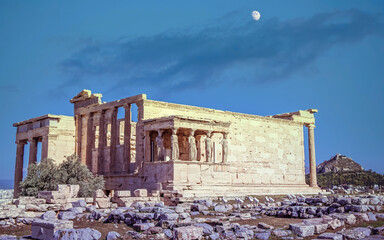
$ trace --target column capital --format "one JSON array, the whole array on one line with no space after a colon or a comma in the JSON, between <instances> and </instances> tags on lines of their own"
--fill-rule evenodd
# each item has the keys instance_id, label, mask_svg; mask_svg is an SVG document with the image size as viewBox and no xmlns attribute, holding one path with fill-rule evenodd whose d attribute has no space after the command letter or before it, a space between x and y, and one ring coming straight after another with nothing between
<instances>
[{"instance_id":1,"label":"column capital","mask_svg":"<svg viewBox=\"0 0 384 240\"><path fill-rule=\"evenodd\" d=\"M174 127L172 129L172 134L175 135L177 134L178 128Z\"/></svg>"},{"instance_id":2,"label":"column capital","mask_svg":"<svg viewBox=\"0 0 384 240\"><path fill-rule=\"evenodd\" d=\"M24 145L27 144L27 140L17 140L16 139L15 144L22 145L20 144Z\"/></svg>"},{"instance_id":3,"label":"column capital","mask_svg":"<svg viewBox=\"0 0 384 240\"><path fill-rule=\"evenodd\" d=\"M126 103L122 106L126 109L131 109L131 103Z\"/></svg>"},{"instance_id":4,"label":"column capital","mask_svg":"<svg viewBox=\"0 0 384 240\"><path fill-rule=\"evenodd\" d=\"M314 129L316 127L315 124L311 123L310 124L306 124L306 127L310 129Z\"/></svg>"}]
</instances>

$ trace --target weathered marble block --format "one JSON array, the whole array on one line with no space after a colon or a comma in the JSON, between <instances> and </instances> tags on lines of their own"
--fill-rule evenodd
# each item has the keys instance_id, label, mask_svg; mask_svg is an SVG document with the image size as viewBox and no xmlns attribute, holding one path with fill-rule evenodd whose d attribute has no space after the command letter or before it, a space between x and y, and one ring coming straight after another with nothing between
<instances>
[{"instance_id":1,"label":"weathered marble block","mask_svg":"<svg viewBox=\"0 0 384 240\"><path fill-rule=\"evenodd\" d=\"M134 192L134 196L137 197L147 197L148 195L147 189L136 189Z\"/></svg>"},{"instance_id":2,"label":"weathered marble block","mask_svg":"<svg viewBox=\"0 0 384 240\"><path fill-rule=\"evenodd\" d=\"M131 197L131 191L127 190L118 190L114 192L114 197L124 198L127 197Z\"/></svg>"},{"instance_id":3,"label":"weathered marble block","mask_svg":"<svg viewBox=\"0 0 384 240\"><path fill-rule=\"evenodd\" d=\"M32 233L31 237L35 239L44 240L49 240L53 239L54 234L57 230L62 229L69 228L73 228L73 223L72 221L60 220L51 221L39 220L35 220L32 224Z\"/></svg>"}]
</instances>

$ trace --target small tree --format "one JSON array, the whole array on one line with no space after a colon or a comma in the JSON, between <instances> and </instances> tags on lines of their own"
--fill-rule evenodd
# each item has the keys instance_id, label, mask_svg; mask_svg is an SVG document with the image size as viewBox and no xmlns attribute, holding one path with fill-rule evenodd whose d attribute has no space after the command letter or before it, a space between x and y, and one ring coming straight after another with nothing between
<instances>
[{"instance_id":1,"label":"small tree","mask_svg":"<svg viewBox=\"0 0 384 240\"><path fill-rule=\"evenodd\" d=\"M55 173L57 172L57 167L54 163L52 159L46 159L37 164L35 163L28 166L28 170L26 178L20 183L21 191L20 195L25 196L37 196L39 191L45 191L43 190L49 191L56 190L58 182L58 177Z\"/></svg>"},{"instance_id":2,"label":"small tree","mask_svg":"<svg viewBox=\"0 0 384 240\"><path fill-rule=\"evenodd\" d=\"M58 184L70 184L74 185L77 184L80 186L79 195L81 197L91 197L96 190L104 188L104 180L102 176L94 176L92 172L84 165L82 165L80 160L76 155L68 156L65 161L57 166L52 159L44 160L36 164L31 164L28 168L28 173L26 178L21 183L21 196L37 196L39 191L51 191L56 190Z\"/></svg>"}]
</instances>

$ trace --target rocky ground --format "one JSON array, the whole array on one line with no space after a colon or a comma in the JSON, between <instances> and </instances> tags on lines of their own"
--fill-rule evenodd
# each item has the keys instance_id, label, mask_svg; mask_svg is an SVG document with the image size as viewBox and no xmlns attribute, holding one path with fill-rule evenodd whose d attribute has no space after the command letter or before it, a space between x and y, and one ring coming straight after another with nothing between
<instances>
[{"instance_id":1,"label":"rocky ground","mask_svg":"<svg viewBox=\"0 0 384 240\"><path fill-rule=\"evenodd\" d=\"M13 205L3 205L0 214L0 235L9 235L0 239L16 239L23 236L44 237L43 232L51 229L51 238L60 239L195 239L341 239L384 239L384 196L376 195L365 195L353 196L331 195L301 196L288 195L277 197L261 196L231 200L221 199L201 199L188 202L181 202L174 206L167 206L161 201L136 202L127 207L115 207L103 209L99 209L83 200L74 201L65 209L59 204L32 203Z\"/></svg>"}]
</instances>

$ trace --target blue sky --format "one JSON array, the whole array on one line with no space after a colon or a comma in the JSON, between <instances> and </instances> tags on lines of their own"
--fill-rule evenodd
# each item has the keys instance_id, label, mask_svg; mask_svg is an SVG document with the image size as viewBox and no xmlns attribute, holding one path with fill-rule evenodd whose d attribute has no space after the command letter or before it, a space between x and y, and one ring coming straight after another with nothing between
<instances>
[{"instance_id":1,"label":"blue sky","mask_svg":"<svg viewBox=\"0 0 384 240\"><path fill-rule=\"evenodd\" d=\"M384 144L383 112L384 94L384 1L325 1L287 1L283 0L257 1L142 1L138 3L131 1L0 1L0 98L2 109L0 121L1 140L0 145L1 159L0 178L5 179L13 178L16 146L14 142L16 129L12 127L12 123L49 113L72 115L73 107L68 101L83 88L102 93L105 102L145 92L151 99L259 115L269 115L311 108L319 109L315 131L317 162L321 162L338 153L349 156L365 168L384 173L384 162L382 151ZM261 12L261 19L255 22L251 17L252 10Z\"/></svg>"}]
</instances>

